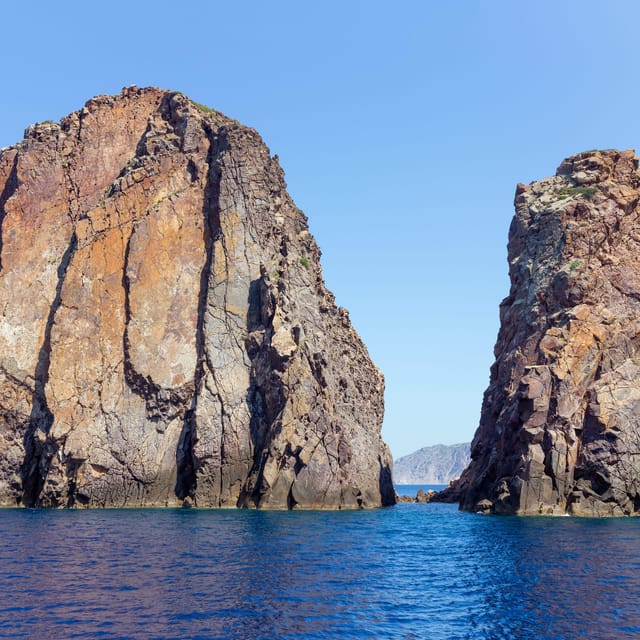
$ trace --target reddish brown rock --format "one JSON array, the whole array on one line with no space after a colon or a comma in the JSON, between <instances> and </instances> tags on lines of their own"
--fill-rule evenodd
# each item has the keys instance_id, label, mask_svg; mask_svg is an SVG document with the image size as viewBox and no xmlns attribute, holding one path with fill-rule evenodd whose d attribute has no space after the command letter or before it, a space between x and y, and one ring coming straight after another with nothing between
<instances>
[{"instance_id":1,"label":"reddish brown rock","mask_svg":"<svg viewBox=\"0 0 640 640\"><path fill-rule=\"evenodd\" d=\"M0 153L0 505L119 506L191 504L205 507L328 508L372 507L394 502L389 453L380 437L384 381L343 311L337 308L322 279L318 250L302 214L288 197L281 169L256 132L175 92L130 88L115 97L99 96L60 122L35 125L26 130L24 141Z\"/></svg>"},{"instance_id":2,"label":"reddish brown rock","mask_svg":"<svg viewBox=\"0 0 640 640\"><path fill-rule=\"evenodd\" d=\"M501 321L490 385L485 394L480 424L472 444L472 461L455 487L442 497L460 499L462 509L499 513L538 514L572 514L590 516L637 515L640 511L640 179L637 156L631 151L591 151L566 159L554 177L517 188L515 203L516 212L509 235L510 293L501 305Z\"/></svg>"}]
</instances>

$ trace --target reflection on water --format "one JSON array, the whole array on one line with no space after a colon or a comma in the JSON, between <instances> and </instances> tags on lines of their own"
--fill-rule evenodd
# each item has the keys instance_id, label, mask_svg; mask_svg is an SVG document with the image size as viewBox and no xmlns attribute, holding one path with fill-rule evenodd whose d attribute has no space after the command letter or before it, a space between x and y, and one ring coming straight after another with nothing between
<instances>
[{"instance_id":1,"label":"reflection on water","mask_svg":"<svg viewBox=\"0 0 640 640\"><path fill-rule=\"evenodd\" d=\"M594 520L486 517L458 512L454 505L406 505L370 512L307 513L179 510L47 511L12 510L0 512L0 628L2 637L51 638L407 638L452 639L631 638L640 636L640 520Z\"/></svg>"}]
</instances>

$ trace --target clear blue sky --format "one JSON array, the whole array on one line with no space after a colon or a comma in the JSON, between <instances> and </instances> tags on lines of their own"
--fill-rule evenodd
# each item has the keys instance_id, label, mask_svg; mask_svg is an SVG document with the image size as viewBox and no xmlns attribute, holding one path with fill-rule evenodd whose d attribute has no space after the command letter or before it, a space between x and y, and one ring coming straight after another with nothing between
<instances>
[{"instance_id":1,"label":"clear blue sky","mask_svg":"<svg viewBox=\"0 0 640 640\"><path fill-rule=\"evenodd\" d=\"M498 326L498 304L508 291L506 245L515 185L552 174L563 157L591 148L640 148L640 84L638 80L638 32L640 5L636 0L539 0L535 2L333 1L142 2L111 0L107 2L8 3L3 8L3 94L0 103L0 147L17 142L28 123L65 116L99 93L115 93L128 84L176 89L257 129L285 168L290 193L310 218L310 226L322 249L325 280L341 305L349 308L353 322L387 379L384 434L396 457L426 445L470 440L476 428Z\"/></svg>"}]
</instances>

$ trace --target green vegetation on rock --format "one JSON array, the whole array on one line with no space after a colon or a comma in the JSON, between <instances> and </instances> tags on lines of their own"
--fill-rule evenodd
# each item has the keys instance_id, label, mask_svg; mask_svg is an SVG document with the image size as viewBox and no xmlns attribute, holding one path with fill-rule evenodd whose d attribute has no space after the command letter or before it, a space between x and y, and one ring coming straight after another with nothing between
<instances>
[{"instance_id":1,"label":"green vegetation on rock","mask_svg":"<svg viewBox=\"0 0 640 640\"><path fill-rule=\"evenodd\" d=\"M565 199L570 197L581 196L588 200L590 200L594 197L598 190L596 187L590 186L569 186L561 189L559 193L560 199Z\"/></svg>"}]
</instances>

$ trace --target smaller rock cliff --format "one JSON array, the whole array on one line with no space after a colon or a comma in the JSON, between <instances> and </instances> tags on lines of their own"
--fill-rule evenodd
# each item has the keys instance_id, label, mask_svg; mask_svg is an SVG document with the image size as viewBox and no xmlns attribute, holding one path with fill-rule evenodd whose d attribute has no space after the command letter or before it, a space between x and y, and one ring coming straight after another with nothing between
<instances>
[{"instance_id":1,"label":"smaller rock cliff","mask_svg":"<svg viewBox=\"0 0 640 640\"><path fill-rule=\"evenodd\" d=\"M489 386L485 394L479 427L472 443L471 462L450 497L459 498L462 509L519 514L633 515L640 513L640 181L637 158L632 151L589 151L563 160L554 177L517 187L515 202L516 214L510 228L508 254L512 290L500 307L501 324Z\"/></svg>"},{"instance_id":2,"label":"smaller rock cliff","mask_svg":"<svg viewBox=\"0 0 640 640\"><path fill-rule=\"evenodd\" d=\"M470 443L450 445L437 445L425 447L394 461L394 481L398 484L447 484L453 479L459 477L470 461Z\"/></svg>"}]
</instances>

